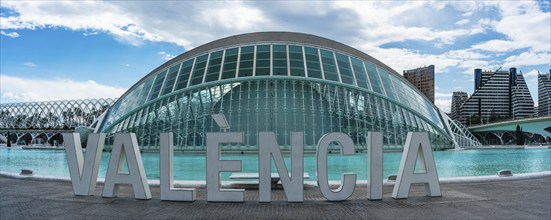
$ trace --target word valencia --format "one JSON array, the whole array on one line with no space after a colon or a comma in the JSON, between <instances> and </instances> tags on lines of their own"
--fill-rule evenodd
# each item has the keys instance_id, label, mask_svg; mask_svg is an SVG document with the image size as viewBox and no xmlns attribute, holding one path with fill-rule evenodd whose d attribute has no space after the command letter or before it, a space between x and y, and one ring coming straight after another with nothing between
<instances>
[{"instance_id":1,"label":"word valencia","mask_svg":"<svg viewBox=\"0 0 551 220\"><path fill-rule=\"evenodd\" d=\"M303 202L304 198L303 174L304 170L303 132L291 132L291 166L287 168L274 132L259 132L258 151L259 202L271 202L271 161L273 160L280 178L288 202ZM136 199L150 199L151 195L135 134L131 133L115 134L102 194L103 197L116 197L120 183L131 185ZM407 138L392 195L396 199L408 198L411 185L417 183L424 184L427 196L441 196L437 172L427 133L409 132ZM243 132L214 132L206 134L206 197L208 202L244 202L244 189L221 189L220 172L242 172L242 160L221 160L220 144L238 144L244 141ZM102 133L89 134L86 155L83 154L80 138L77 133L63 133L68 163L74 194L82 196L90 196L95 191L100 161L106 135ZM328 177L328 150L331 143L339 143L342 155L354 155L354 142L347 134L334 132L326 134L320 138L317 148L317 182L320 192L328 201L343 201L351 196L356 186L357 175L353 173L342 174L340 185L337 189L330 188ZM196 188L175 188L173 181L173 133L160 133L160 199L172 201L194 201L196 197ZM383 185L383 134L379 132L368 132L367 154L368 169L367 200L381 200ZM123 173L124 161L128 167L128 173ZM419 172L415 172L416 161L419 160Z\"/></svg>"}]
</instances>

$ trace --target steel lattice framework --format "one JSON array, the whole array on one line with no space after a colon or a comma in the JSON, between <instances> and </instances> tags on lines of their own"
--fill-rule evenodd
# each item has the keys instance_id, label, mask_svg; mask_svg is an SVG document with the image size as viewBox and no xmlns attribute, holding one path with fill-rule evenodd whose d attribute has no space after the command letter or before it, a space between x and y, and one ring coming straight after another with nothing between
<instances>
[{"instance_id":1,"label":"steel lattice framework","mask_svg":"<svg viewBox=\"0 0 551 220\"><path fill-rule=\"evenodd\" d=\"M9 132L13 136L10 140L17 143L24 139L25 142L35 143L35 137L41 137L43 142L49 141L52 137L61 132L74 132L75 127L84 126L92 126L96 119L114 103L115 99L108 98L106 99L63 100L56 101L12 103L0 104L0 134L5 138Z\"/></svg>"},{"instance_id":2,"label":"steel lattice framework","mask_svg":"<svg viewBox=\"0 0 551 220\"><path fill-rule=\"evenodd\" d=\"M459 146L466 147L478 147L482 145L474 135L468 131L468 130L460 121L456 120L450 119L447 119L451 129L454 134L454 141L455 139L457 145Z\"/></svg>"},{"instance_id":3,"label":"steel lattice framework","mask_svg":"<svg viewBox=\"0 0 551 220\"><path fill-rule=\"evenodd\" d=\"M106 110L113 104L115 100L110 98L106 99L95 99L73 100L34 102L14 103L0 104L0 129L69 129L81 126L90 126L98 116Z\"/></svg>"},{"instance_id":4,"label":"steel lattice framework","mask_svg":"<svg viewBox=\"0 0 551 220\"><path fill-rule=\"evenodd\" d=\"M386 65L366 54L343 44L313 35L284 32L265 32L233 36L206 44L180 55L157 68L134 85L115 103L99 126L98 131L108 133L108 142L112 141L113 133L132 132L137 134L139 145L145 149L158 149L160 132L174 132L175 148L181 150L204 150L206 132L221 131L209 116L214 113L223 113L229 121L230 131L244 132L246 143L222 147L227 150L257 150L258 131L274 131L281 146L289 148L290 131L304 131L305 148L313 150L320 137L329 132L345 132L353 138L358 149L366 148L367 131L384 131L385 149L401 149L408 131L425 131L429 133L434 148L451 148L458 144L454 140L455 129L449 127L448 119L416 89L400 75Z\"/></svg>"}]
</instances>

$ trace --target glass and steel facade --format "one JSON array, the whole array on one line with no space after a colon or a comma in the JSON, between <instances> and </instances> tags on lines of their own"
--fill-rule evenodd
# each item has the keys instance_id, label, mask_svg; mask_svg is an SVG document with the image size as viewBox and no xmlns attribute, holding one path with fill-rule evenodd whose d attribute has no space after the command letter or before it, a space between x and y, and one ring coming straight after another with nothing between
<instances>
[{"instance_id":1,"label":"glass and steel facade","mask_svg":"<svg viewBox=\"0 0 551 220\"><path fill-rule=\"evenodd\" d=\"M175 150L205 150L205 132L221 132L209 115L223 112L229 123L229 131L244 132L245 140L243 144L223 146L223 149L240 151L257 150L258 131L274 131L282 148L289 148L290 132L304 131L305 150L314 150L320 136L330 132L345 132L353 138L357 149L365 149L368 131L384 131L385 149L400 150L409 131L428 131L434 149L450 148L454 146L453 134L439 110L405 79L383 63L353 48L331 40L311 35L285 32L265 32L233 36L208 43L180 55L157 68L134 85L110 109L97 130L108 134L108 146L114 133L135 132L142 149L158 149L160 132L174 132Z\"/></svg>"}]
</instances>

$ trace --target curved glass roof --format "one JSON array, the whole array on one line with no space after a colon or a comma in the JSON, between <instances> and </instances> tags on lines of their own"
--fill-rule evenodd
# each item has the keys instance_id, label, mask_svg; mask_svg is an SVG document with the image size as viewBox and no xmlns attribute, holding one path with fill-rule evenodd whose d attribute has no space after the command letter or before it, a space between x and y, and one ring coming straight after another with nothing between
<instances>
[{"instance_id":1,"label":"curved glass roof","mask_svg":"<svg viewBox=\"0 0 551 220\"><path fill-rule=\"evenodd\" d=\"M328 39L306 34L283 32L264 32L239 35L226 38L203 45L180 55L162 65L143 78L124 94L110 110L100 129L103 132L107 131L122 118L131 112L144 107L160 98L210 84L226 81L231 82L259 77L264 77L287 79L300 79L320 81L359 89L386 99L414 112L428 121L436 127L445 130L441 119L436 108L415 88L400 75L384 64L368 55L348 46Z\"/></svg>"}]
</instances>

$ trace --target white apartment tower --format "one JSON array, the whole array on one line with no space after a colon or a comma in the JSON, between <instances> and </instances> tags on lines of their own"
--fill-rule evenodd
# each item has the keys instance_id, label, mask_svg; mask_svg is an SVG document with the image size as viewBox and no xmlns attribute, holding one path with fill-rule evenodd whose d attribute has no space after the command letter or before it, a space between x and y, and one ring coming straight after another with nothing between
<instances>
[{"instance_id":1,"label":"white apartment tower","mask_svg":"<svg viewBox=\"0 0 551 220\"><path fill-rule=\"evenodd\" d=\"M534 103L522 74L517 72L516 68L510 68L509 71L502 71L501 68L494 72L490 71L483 71L480 69L475 69L475 91L461 107L461 116L466 119L466 125L474 124L485 123L490 121L507 118L516 119L530 117L534 115Z\"/></svg>"},{"instance_id":2,"label":"white apartment tower","mask_svg":"<svg viewBox=\"0 0 551 220\"><path fill-rule=\"evenodd\" d=\"M538 116L550 116L551 114L551 71L550 69L550 73L544 74L539 74L538 77Z\"/></svg>"},{"instance_id":3,"label":"white apartment tower","mask_svg":"<svg viewBox=\"0 0 551 220\"><path fill-rule=\"evenodd\" d=\"M468 100L468 94L465 92L459 91L455 91L457 92L453 92L452 99L450 117L452 119L459 121L464 124L466 123L466 119L462 116L461 112L461 108L462 104Z\"/></svg>"}]
</instances>

